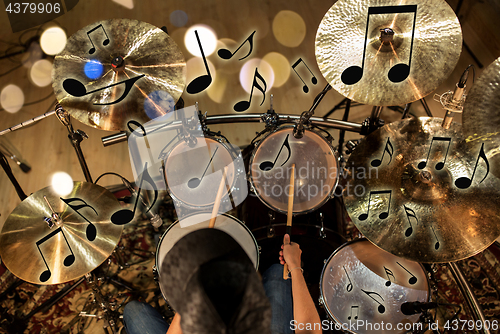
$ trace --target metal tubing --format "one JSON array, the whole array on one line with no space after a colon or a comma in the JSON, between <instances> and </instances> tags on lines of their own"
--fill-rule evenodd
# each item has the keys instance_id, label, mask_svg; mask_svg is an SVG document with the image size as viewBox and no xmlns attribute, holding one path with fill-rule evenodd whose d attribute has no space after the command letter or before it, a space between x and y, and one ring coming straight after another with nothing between
<instances>
[{"instance_id":1,"label":"metal tubing","mask_svg":"<svg viewBox=\"0 0 500 334\"><path fill-rule=\"evenodd\" d=\"M345 134L345 130L340 130L339 137L339 141L338 147L339 145L338 151L339 157L342 157L343 155L343 147ZM351 103L351 100L347 98L345 110L342 121L346 121L348 120Z\"/></svg>"},{"instance_id":2,"label":"metal tubing","mask_svg":"<svg viewBox=\"0 0 500 334\"><path fill-rule=\"evenodd\" d=\"M420 101L428 117L433 117L433 116L429 107L428 106L428 105L424 98L420 99Z\"/></svg>"},{"instance_id":3,"label":"metal tubing","mask_svg":"<svg viewBox=\"0 0 500 334\"><path fill-rule=\"evenodd\" d=\"M33 118L29 120L13 126L1 131L0 132L0 136L13 131L17 130L21 128L32 124L42 119L52 115L55 113L55 110L54 110Z\"/></svg>"},{"instance_id":4,"label":"metal tubing","mask_svg":"<svg viewBox=\"0 0 500 334\"><path fill-rule=\"evenodd\" d=\"M483 325L480 332L482 333L489 334L491 333L489 329L484 328L485 318L481 308L477 299L458 266L453 262L449 262L448 265L453 276L471 312L475 322L480 320Z\"/></svg>"},{"instance_id":5,"label":"metal tubing","mask_svg":"<svg viewBox=\"0 0 500 334\"><path fill-rule=\"evenodd\" d=\"M404 108L403 115L402 114L402 119L403 119L407 118L409 111L411 103L407 103Z\"/></svg>"},{"instance_id":6,"label":"metal tubing","mask_svg":"<svg viewBox=\"0 0 500 334\"><path fill-rule=\"evenodd\" d=\"M79 134L75 133L73 135L69 134L68 137L74 148L81 166L84 175L87 182L93 183L91 175L81 148L80 143L81 140L78 138L74 138L74 136L78 135L79 137Z\"/></svg>"}]
</instances>

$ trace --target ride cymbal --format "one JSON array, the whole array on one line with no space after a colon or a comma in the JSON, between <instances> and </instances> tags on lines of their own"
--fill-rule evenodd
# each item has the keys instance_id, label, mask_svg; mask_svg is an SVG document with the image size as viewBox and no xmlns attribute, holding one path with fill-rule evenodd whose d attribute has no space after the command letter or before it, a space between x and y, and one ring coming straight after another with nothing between
<instances>
[{"instance_id":1,"label":"ride cymbal","mask_svg":"<svg viewBox=\"0 0 500 334\"><path fill-rule=\"evenodd\" d=\"M451 73L457 64L462 49L462 35L460 24L451 7L444 0L422 0L417 2L406 0L397 1L391 0L365 0L357 1L339 0L329 10L324 17L318 29L315 43L317 63L325 79L342 95L350 99L364 104L380 106L397 105L409 103L422 98L437 88Z\"/></svg>"},{"instance_id":2,"label":"ride cymbal","mask_svg":"<svg viewBox=\"0 0 500 334\"><path fill-rule=\"evenodd\" d=\"M474 143L485 143L485 154L493 167L491 172L500 179L500 114L498 110L500 103L500 58L498 58L484 70L479 78L472 87L466 99L463 110L463 130L467 142Z\"/></svg>"},{"instance_id":3,"label":"ride cymbal","mask_svg":"<svg viewBox=\"0 0 500 334\"><path fill-rule=\"evenodd\" d=\"M131 120L143 123L172 111L175 104L183 92L185 84L185 62L184 57L177 45L164 31L147 23L128 19L113 19L94 23L85 27L70 37L64 50L55 57L52 74L53 88L57 99L63 108L69 112L71 116L83 123L96 128L106 130L128 130L127 122Z\"/></svg>"},{"instance_id":4,"label":"ride cymbal","mask_svg":"<svg viewBox=\"0 0 500 334\"><path fill-rule=\"evenodd\" d=\"M110 216L121 208L116 198L105 188L91 183L83 182L75 182L72 192L65 196L58 196L49 186L34 193L19 204L8 217L0 234L0 255L6 266L14 275L26 281L36 284L56 284L66 282L82 276L93 270L106 260L113 251L119 241L123 227L110 223ZM52 209L57 213L58 218L54 217Z\"/></svg>"},{"instance_id":5,"label":"ride cymbal","mask_svg":"<svg viewBox=\"0 0 500 334\"><path fill-rule=\"evenodd\" d=\"M347 164L350 174L349 183L344 182L345 203L349 214L357 228L374 244L394 255L418 262L448 262L460 260L479 253L493 243L500 234L500 212L497 207L500 202L500 181L488 170L486 161L480 155L483 146L466 143L461 134L461 126L453 122L449 130L441 127L442 119L436 118L404 119L387 125L371 133L355 148Z\"/></svg>"}]
</instances>

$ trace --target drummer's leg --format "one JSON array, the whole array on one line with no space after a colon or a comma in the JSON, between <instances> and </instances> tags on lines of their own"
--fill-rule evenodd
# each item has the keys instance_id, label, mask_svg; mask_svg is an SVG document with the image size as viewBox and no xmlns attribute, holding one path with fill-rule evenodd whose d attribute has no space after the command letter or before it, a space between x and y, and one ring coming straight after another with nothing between
<instances>
[{"instance_id":1,"label":"drummer's leg","mask_svg":"<svg viewBox=\"0 0 500 334\"><path fill-rule=\"evenodd\" d=\"M271 304L272 313L271 328L271 334L289 334L294 332L291 329L291 322L293 319L293 311L292 288L291 281L290 279L286 280L283 279L283 265L279 264L274 264L267 269L264 273L262 279L265 292Z\"/></svg>"},{"instance_id":2,"label":"drummer's leg","mask_svg":"<svg viewBox=\"0 0 500 334\"><path fill-rule=\"evenodd\" d=\"M148 304L136 301L132 301L127 303L124 309L123 316L123 320L127 334L164 334L168 332L169 325L163 318L160 313Z\"/></svg>"}]
</instances>

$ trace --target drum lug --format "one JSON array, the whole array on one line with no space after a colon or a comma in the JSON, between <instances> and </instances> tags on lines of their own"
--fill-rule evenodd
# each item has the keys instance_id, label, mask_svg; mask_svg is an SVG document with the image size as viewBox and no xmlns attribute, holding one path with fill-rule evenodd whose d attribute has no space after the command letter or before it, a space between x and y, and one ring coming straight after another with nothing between
<instances>
[{"instance_id":1,"label":"drum lug","mask_svg":"<svg viewBox=\"0 0 500 334\"><path fill-rule=\"evenodd\" d=\"M318 299L318 303L321 308L325 307L324 306L324 301L322 296L321 295Z\"/></svg>"},{"instance_id":2,"label":"drum lug","mask_svg":"<svg viewBox=\"0 0 500 334\"><path fill-rule=\"evenodd\" d=\"M275 212L270 210L268 213L269 219L269 224L267 233L267 237L269 238L273 238L275 235L275 231L273 225L273 224L275 220Z\"/></svg>"},{"instance_id":3,"label":"drum lug","mask_svg":"<svg viewBox=\"0 0 500 334\"><path fill-rule=\"evenodd\" d=\"M156 265L153 265L152 270L153 274L153 278L156 283L158 283L159 279L158 275L158 271Z\"/></svg>"},{"instance_id":4,"label":"drum lug","mask_svg":"<svg viewBox=\"0 0 500 334\"><path fill-rule=\"evenodd\" d=\"M323 213L321 212L319 212L319 218L321 225L321 227L319 233L319 237L323 239L326 238L326 234L324 230L323 215Z\"/></svg>"},{"instance_id":5,"label":"drum lug","mask_svg":"<svg viewBox=\"0 0 500 334\"><path fill-rule=\"evenodd\" d=\"M258 247L259 256L261 254L262 248L263 247L259 246Z\"/></svg>"}]
</instances>

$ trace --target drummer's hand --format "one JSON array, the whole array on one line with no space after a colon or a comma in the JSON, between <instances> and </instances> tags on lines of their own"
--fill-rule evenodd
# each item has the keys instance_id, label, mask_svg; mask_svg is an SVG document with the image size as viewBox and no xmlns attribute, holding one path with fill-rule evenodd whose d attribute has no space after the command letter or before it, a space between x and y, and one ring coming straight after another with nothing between
<instances>
[{"instance_id":1,"label":"drummer's hand","mask_svg":"<svg viewBox=\"0 0 500 334\"><path fill-rule=\"evenodd\" d=\"M279 259L281 264L287 263L289 269L295 268L297 267L301 267L301 254L302 252L298 244L290 241L290 236L286 233L283 240L283 245L281 246L282 250L279 254L280 255Z\"/></svg>"}]
</instances>

